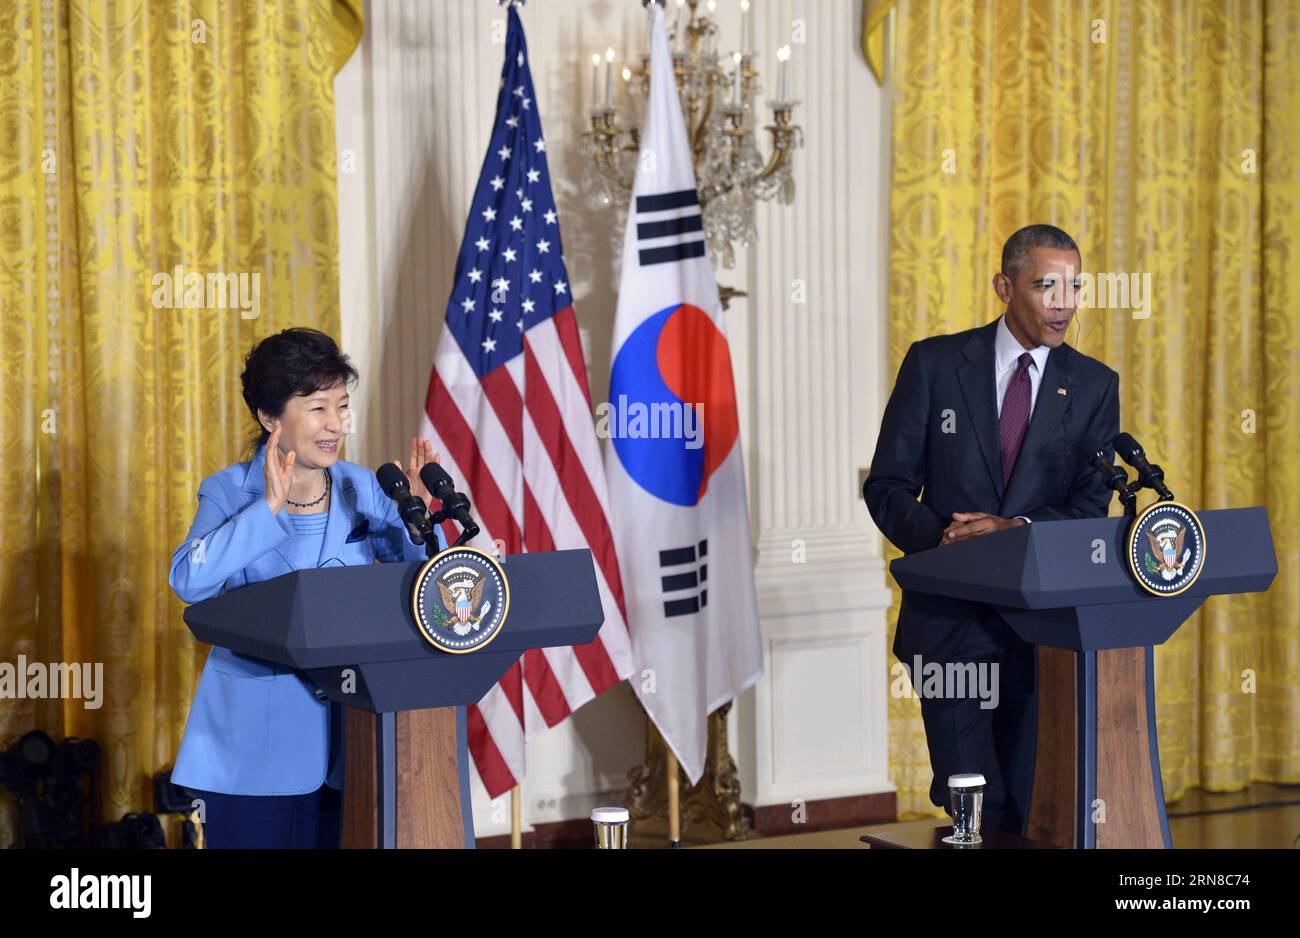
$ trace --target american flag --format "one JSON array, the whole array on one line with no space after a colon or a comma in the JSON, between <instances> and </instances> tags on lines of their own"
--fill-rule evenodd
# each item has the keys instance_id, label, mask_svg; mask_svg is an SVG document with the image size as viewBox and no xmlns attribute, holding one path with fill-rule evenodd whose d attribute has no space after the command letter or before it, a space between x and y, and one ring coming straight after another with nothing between
<instances>
[{"instance_id":1,"label":"american flag","mask_svg":"<svg viewBox=\"0 0 1300 938\"><path fill-rule=\"evenodd\" d=\"M470 750L489 797L496 798L524 777L524 744L627 676L633 670L622 581L608 517L608 496L547 163L546 143L537 109L522 24L512 4L493 132L470 210L425 405L424 435L432 438L445 468L466 486L482 528L480 539L501 542L506 553L591 548L606 619L596 640L589 645L528 651L468 714Z\"/></svg>"}]
</instances>

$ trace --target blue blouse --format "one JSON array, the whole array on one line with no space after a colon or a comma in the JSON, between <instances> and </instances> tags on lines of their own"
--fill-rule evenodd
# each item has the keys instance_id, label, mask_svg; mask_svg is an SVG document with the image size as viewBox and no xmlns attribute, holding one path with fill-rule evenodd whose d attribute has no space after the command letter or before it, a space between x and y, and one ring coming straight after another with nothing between
<instances>
[{"instance_id":1,"label":"blue blouse","mask_svg":"<svg viewBox=\"0 0 1300 938\"><path fill-rule=\"evenodd\" d=\"M289 559L296 569L316 568L320 561L321 550L328 521L328 511L321 511L310 514L286 514L294 536L288 547Z\"/></svg>"},{"instance_id":2,"label":"blue blouse","mask_svg":"<svg viewBox=\"0 0 1300 938\"><path fill-rule=\"evenodd\" d=\"M328 511L323 511L307 514L291 514L286 511L285 516L289 522L293 537L284 550L295 569L310 569L318 566L328 521ZM343 713L340 705L330 700L329 705L329 746L327 784L334 788L342 788L342 727Z\"/></svg>"}]
</instances>

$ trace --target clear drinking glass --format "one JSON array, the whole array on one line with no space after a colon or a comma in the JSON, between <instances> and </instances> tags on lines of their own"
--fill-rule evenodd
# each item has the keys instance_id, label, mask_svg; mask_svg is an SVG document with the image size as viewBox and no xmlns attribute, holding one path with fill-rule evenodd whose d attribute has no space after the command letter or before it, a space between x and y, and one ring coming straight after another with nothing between
<instances>
[{"instance_id":1,"label":"clear drinking glass","mask_svg":"<svg viewBox=\"0 0 1300 938\"><path fill-rule=\"evenodd\" d=\"M626 849L630 814L626 808L618 807L602 807L594 809L591 814L597 849Z\"/></svg>"},{"instance_id":2,"label":"clear drinking glass","mask_svg":"<svg viewBox=\"0 0 1300 938\"><path fill-rule=\"evenodd\" d=\"M986 781L982 774L974 773L963 773L949 776L948 782L949 786L953 821L953 835L942 838L943 842L960 845L978 844L982 842L980 831L983 795Z\"/></svg>"}]
</instances>

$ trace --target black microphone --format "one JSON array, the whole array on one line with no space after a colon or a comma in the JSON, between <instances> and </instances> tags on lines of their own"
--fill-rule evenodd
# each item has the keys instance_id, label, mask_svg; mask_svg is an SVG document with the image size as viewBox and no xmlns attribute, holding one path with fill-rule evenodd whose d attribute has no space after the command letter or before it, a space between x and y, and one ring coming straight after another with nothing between
<instances>
[{"instance_id":1,"label":"black microphone","mask_svg":"<svg viewBox=\"0 0 1300 938\"><path fill-rule=\"evenodd\" d=\"M465 544L478 534L480 529L470 514L471 503L467 496L455 491L453 481L447 472L436 462L428 462L420 470L421 480L434 498L438 499L441 504L440 514L457 522L462 527L462 533L456 545Z\"/></svg>"},{"instance_id":2,"label":"black microphone","mask_svg":"<svg viewBox=\"0 0 1300 938\"><path fill-rule=\"evenodd\" d=\"M1090 454L1088 458L1089 463L1101 474L1106 483L1107 487L1119 493L1122 497L1128 495L1128 477L1123 468L1114 464L1112 460L1108 460L1104 448L1090 443L1085 452Z\"/></svg>"},{"instance_id":3,"label":"black microphone","mask_svg":"<svg viewBox=\"0 0 1300 938\"><path fill-rule=\"evenodd\" d=\"M404 473L392 463L385 463L375 471L382 490L397 503L399 514L406 526L413 543L417 545L424 545L427 540L432 539L433 534L426 506L418 497L411 493L408 480Z\"/></svg>"},{"instance_id":4,"label":"black microphone","mask_svg":"<svg viewBox=\"0 0 1300 938\"><path fill-rule=\"evenodd\" d=\"M1164 483L1164 474L1161 468L1148 462L1142 448L1130 434L1122 432L1115 436L1112 442L1121 458L1135 469L1142 484L1154 490L1162 499L1173 500L1173 495Z\"/></svg>"}]
</instances>

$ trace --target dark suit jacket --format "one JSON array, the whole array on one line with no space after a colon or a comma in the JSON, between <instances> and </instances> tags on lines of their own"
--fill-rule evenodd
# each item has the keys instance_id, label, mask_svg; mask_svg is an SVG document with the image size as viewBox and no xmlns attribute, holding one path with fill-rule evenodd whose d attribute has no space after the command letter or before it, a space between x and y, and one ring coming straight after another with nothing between
<instances>
[{"instance_id":1,"label":"dark suit jacket","mask_svg":"<svg viewBox=\"0 0 1300 938\"><path fill-rule=\"evenodd\" d=\"M1032 522L1106 516L1112 493L1084 456L1104 446L1108 459L1114 458L1110 442L1120 430L1117 372L1065 344L1049 352L1023 445L1008 484L1004 488L1001 469L994 347L996 320L973 330L916 341L909 347L884 414L876 449L863 494L872 518L885 536L906 554L936 547L954 512L984 512L1005 517L1026 516ZM967 627L991 610L981 604L903 591L893 652L906 665L918 653L927 661L951 661Z\"/></svg>"}]
</instances>

